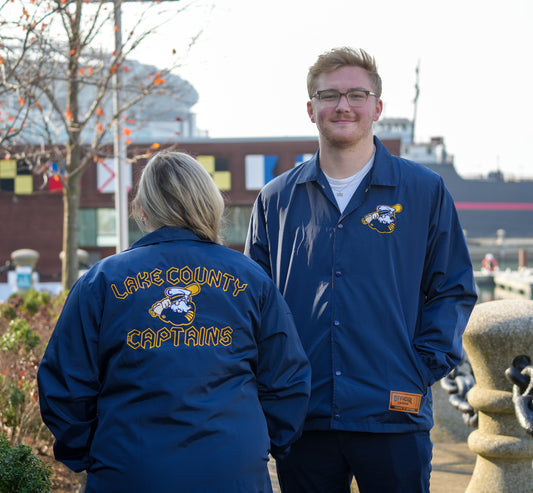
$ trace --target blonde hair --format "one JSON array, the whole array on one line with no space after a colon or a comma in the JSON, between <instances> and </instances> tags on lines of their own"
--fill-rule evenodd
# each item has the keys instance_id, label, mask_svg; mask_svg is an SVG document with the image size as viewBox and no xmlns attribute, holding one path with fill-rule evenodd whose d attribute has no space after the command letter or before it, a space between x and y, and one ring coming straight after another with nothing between
<instances>
[{"instance_id":1,"label":"blonde hair","mask_svg":"<svg viewBox=\"0 0 533 493\"><path fill-rule=\"evenodd\" d=\"M131 214L143 232L147 232L166 226L189 229L201 238L221 243L220 233L221 221L224 210L224 201L220 192L209 174L198 161L188 154L177 152L162 152L153 156L143 170L136 196L132 203L132 210Z\"/></svg>"},{"instance_id":2,"label":"blonde hair","mask_svg":"<svg viewBox=\"0 0 533 493\"><path fill-rule=\"evenodd\" d=\"M331 50L320 55L314 64L309 69L307 80L307 87L310 100L316 89L317 78L323 73L328 73L345 66L353 66L360 67L366 70L370 76L372 89L376 94L378 100L381 96L382 90L382 82L377 67L375 59L362 49L357 50L349 47L340 47Z\"/></svg>"}]
</instances>

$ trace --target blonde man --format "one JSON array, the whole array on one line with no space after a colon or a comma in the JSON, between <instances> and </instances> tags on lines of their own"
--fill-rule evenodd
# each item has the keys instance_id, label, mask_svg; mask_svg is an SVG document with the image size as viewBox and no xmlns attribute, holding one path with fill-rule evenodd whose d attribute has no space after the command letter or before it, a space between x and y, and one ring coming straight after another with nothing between
<instances>
[{"instance_id":1,"label":"blonde man","mask_svg":"<svg viewBox=\"0 0 533 493\"><path fill-rule=\"evenodd\" d=\"M277 462L282 493L349 493L351 480L355 476L361 493L429 493L432 448L429 433L433 424L431 386L460 362L462 351L461 338L476 297L471 261L451 197L439 176L420 165L391 155L373 133L372 125L382 115L381 80L373 57L362 50L338 48L322 54L309 71L307 112L319 133L319 150L311 160L274 179L261 190L252 214L245 253L257 261L274 280L292 310L299 334L312 366L312 392L303 435L291 449L290 454Z\"/></svg>"}]
</instances>

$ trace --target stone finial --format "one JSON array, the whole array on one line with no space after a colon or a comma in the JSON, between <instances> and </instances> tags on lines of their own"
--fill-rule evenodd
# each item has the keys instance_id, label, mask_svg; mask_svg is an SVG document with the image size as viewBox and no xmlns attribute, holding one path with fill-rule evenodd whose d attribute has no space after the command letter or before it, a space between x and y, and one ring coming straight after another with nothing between
<instances>
[{"instance_id":1,"label":"stone finial","mask_svg":"<svg viewBox=\"0 0 533 493\"><path fill-rule=\"evenodd\" d=\"M533 301L521 300L501 300L478 304L474 309L463 338L464 346L473 370L476 384L468 393L468 403L479 412L479 428L470 434L468 441L469 448L478 456L471 480L465 493L520 493L533 492L533 437L529 436L517 421L513 401L513 386L507 379L504 373L518 355L525 355L533 360Z\"/></svg>"}]
</instances>

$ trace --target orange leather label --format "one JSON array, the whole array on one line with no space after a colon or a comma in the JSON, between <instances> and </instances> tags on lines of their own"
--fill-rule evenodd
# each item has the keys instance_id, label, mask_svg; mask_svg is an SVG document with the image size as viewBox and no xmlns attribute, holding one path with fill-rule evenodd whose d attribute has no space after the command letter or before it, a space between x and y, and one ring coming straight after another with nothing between
<instances>
[{"instance_id":1,"label":"orange leather label","mask_svg":"<svg viewBox=\"0 0 533 493\"><path fill-rule=\"evenodd\" d=\"M391 391L390 394L389 410L413 413L417 414L419 412L422 396L421 394L417 394L395 391Z\"/></svg>"}]
</instances>

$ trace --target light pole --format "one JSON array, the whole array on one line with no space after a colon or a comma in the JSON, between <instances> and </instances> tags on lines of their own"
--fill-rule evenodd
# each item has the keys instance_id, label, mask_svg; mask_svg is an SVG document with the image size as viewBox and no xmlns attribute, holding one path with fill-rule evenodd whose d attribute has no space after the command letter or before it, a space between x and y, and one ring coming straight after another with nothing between
<instances>
[{"instance_id":1,"label":"light pole","mask_svg":"<svg viewBox=\"0 0 533 493\"><path fill-rule=\"evenodd\" d=\"M128 247L128 195L124 182L124 170L126 163L126 143L122 134L123 130L122 119L120 113L122 101L122 78L121 71L117 68L113 75L113 81L114 85L113 98L114 113L116 117L114 136L115 180L115 200L116 226L116 252L118 253L124 250ZM115 40L115 53L118 57L122 49L121 0L114 0Z\"/></svg>"},{"instance_id":2,"label":"light pole","mask_svg":"<svg viewBox=\"0 0 533 493\"><path fill-rule=\"evenodd\" d=\"M120 112L122 101L122 71L117 67L113 76L113 98L114 112L116 116L116 121L114 131L115 204L116 220L116 252L118 253L124 250L129 246L128 235L128 193L125 185L124 174L127 156L126 151L126 143L123 133L123 124ZM122 50L122 31L121 4L124 2L138 2L155 1L153 0L113 0L114 8L115 34L115 56L118 57ZM164 1L181 1L179 0L159 0L158 4Z\"/></svg>"}]
</instances>

